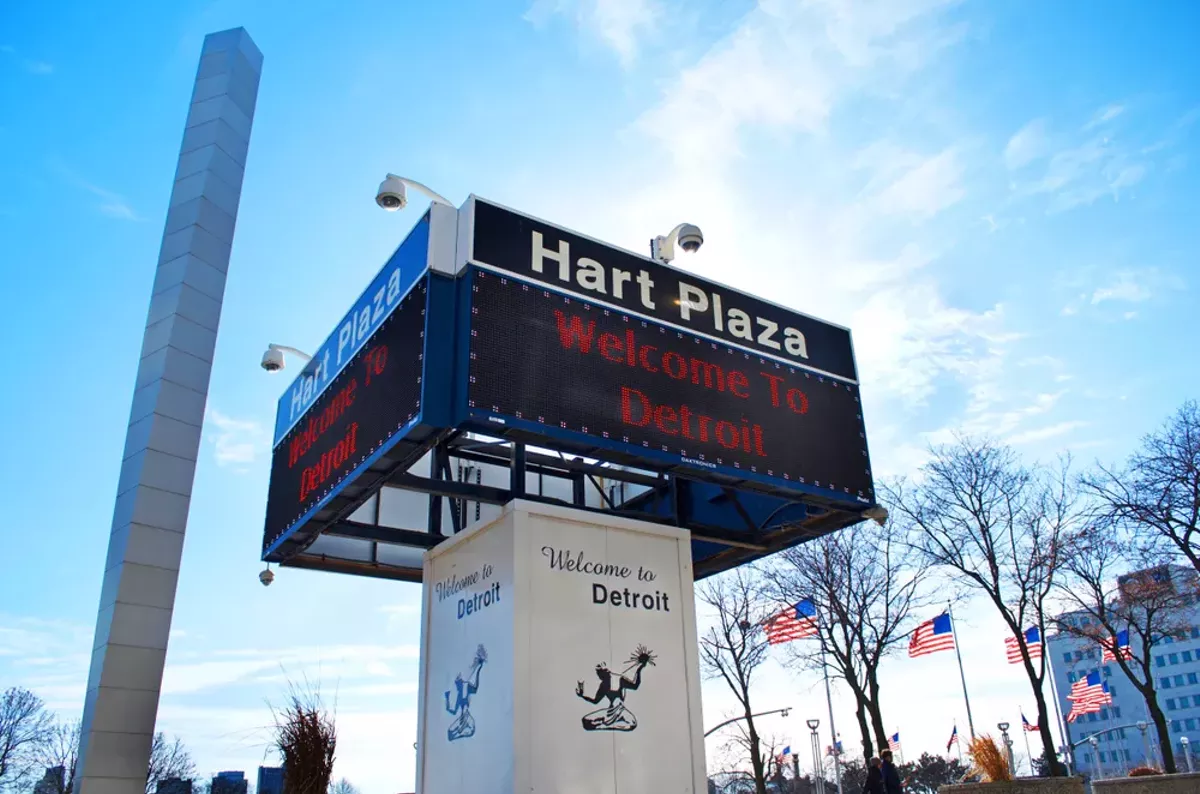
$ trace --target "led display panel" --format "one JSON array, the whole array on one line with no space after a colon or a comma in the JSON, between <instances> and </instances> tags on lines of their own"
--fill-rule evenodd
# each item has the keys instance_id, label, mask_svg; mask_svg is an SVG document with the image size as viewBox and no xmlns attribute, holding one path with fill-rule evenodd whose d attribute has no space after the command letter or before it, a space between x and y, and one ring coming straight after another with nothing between
<instances>
[{"instance_id":1,"label":"led display panel","mask_svg":"<svg viewBox=\"0 0 1200 794\"><path fill-rule=\"evenodd\" d=\"M427 280L418 281L275 448L273 455L264 536L264 549L296 527L355 478L362 468L384 451L390 440L419 416L421 408Z\"/></svg>"},{"instance_id":2,"label":"led display panel","mask_svg":"<svg viewBox=\"0 0 1200 794\"><path fill-rule=\"evenodd\" d=\"M704 470L749 474L836 492L838 497L873 502L873 488L858 386L709 339L518 279L472 268L468 408L472 416L494 423L513 422L544 429L548 437L564 431L592 436L597 446L676 460L679 465Z\"/></svg>"}]
</instances>

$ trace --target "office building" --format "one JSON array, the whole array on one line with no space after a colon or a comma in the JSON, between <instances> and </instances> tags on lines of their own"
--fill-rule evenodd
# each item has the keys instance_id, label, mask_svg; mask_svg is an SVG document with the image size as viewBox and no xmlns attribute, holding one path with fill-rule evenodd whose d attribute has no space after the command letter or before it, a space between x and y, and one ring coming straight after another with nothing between
<instances>
[{"instance_id":1,"label":"office building","mask_svg":"<svg viewBox=\"0 0 1200 794\"><path fill-rule=\"evenodd\" d=\"M1062 632L1047 634L1046 650L1059 706L1064 719L1071 707L1068 695L1074 682L1096 671L1108 685L1113 703L1097 712L1086 714L1067 726L1077 768L1090 774L1099 767L1106 778L1140 765L1162 766L1158 739L1144 699L1114 661L1102 661L1100 648L1094 641ZM1152 648L1159 704L1166 717L1178 765L1185 768L1183 738L1200 743L1200 609L1193 595L1186 598L1188 605L1173 624L1181 630L1174 636L1166 636ZM1197 578L1194 570L1185 566L1167 566L1131 573L1118 581L1121 589L1147 579L1195 592ZM1083 612L1062 614L1055 620L1079 628L1090 626L1093 618ZM1088 739L1096 737L1095 747Z\"/></svg>"},{"instance_id":2,"label":"office building","mask_svg":"<svg viewBox=\"0 0 1200 794\"><path fill-rule=\"evenodd\" d=\"M282 794L283 788L283 767L273 767L259 766L258 771L256 790L256 794Z\"/></svg>"},{"instance_id":3,"label":"office building","mask_svg":"<svg viewBox=\"0 0 1200 794\"><path fill-rule=\"evenodd\" d=\"M65 768L61 766L46 768L44 775L35 785L33 789L34 794L61 794L65 789Z\"/></svg>"},{"instance_id":4,"label":"office building","mask_svg":"<svg viewBox=\"0 0 1200 794\"><path fill-rule=\"evenodd\" d=\"M211 794L248 794L248 782L243 771L224 771L216 774L213 778L211 784Z\"/></svg>"}]
</instances>

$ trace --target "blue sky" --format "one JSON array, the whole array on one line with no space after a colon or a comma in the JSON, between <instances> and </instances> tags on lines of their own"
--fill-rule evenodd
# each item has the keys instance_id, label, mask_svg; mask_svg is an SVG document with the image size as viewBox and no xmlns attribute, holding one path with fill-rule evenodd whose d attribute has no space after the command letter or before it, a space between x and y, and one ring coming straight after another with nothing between
<instances>
[{"instance_id":1,"label":"blue sky","mask_svg":"<svg viewBox=\"0 0 1200 794\"><path fill-rule=\"evenodd\" d=\"M418 603L416 587L288 571L267 591L256 582L273 409L284 383L256 366L267 341L315 348L417 218L419 207L394 216L376 210L370 193L389 169L421 180L458 202L473 192L633 249L684 219L705 229L706 247L680 265L853 328L877 472L907 473L954 428L995 434L1035 461L1069 450L1083 461L1117 459L1182 401L1200 392L1193 333L1200 209L1200 101L1193 36L1200 14L1190 2L1127 3L956 2L671 2L667 0L564 0L331 5L229 2L6 4L0 14L1 331L10 340L0 401L0 474L8 488L5 572L0 577L0 685L26 683L66 716L79 710L142 325L196 60L204 33L243 25L266 55L215 363L159 725L186 738L203 772L254 766L263 759L270 702L282 698L285 678L306 674L336 691L344 739L337 771L373 794L405 790L412 778ZM961 706L948 681L953 661L890 664L884 706L911 752L940 746ZM991 723L1032 702L1002 658L999 625L981 607L966 614L977 721ZM769 669L762 699L819 707L815 678ZM714 723L730 704L715 684L706 688L706 722ZM802 735L796 716L769 727L785 737Z\"/></svg>"}]
</instances>

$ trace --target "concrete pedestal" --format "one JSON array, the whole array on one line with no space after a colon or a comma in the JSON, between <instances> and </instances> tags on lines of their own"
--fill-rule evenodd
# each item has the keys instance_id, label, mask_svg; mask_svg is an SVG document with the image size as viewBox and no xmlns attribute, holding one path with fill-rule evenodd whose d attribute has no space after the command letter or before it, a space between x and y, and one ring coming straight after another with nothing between
<instances>
[{"instance_id":1,"label":"concrete pedestal","mask_svg":"<svg viewBox=\"0 0 1200 794\"><path fill-rule=\"evenodd\" d=\"M498 519L472 527L427 553L424 565L422 659L416 790L421 794L473 794L511 792L627 794L663 791L696 794L706 791L700 687L689 537L683 530L518 500L508 505Z\"/></svg>"}]
</instances>

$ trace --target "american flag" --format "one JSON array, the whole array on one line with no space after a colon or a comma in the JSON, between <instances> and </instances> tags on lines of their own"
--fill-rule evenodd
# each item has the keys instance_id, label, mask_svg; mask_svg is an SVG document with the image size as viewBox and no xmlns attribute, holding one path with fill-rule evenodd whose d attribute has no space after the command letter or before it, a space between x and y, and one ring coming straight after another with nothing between
<instances>
[{"instance_id":1,"label":"american flag","mask_svg":"<svg viewBox=\"0 0 1200 794\"><path fill-rule=\"evenodd\" d=\"M947 743L946 749L947 753L950 751L951 747L959 742L959 738L956 725L954 725L951 736Z\"/></svg>"},{"instance_id":2,"label":"american flag","mask_svg":"<svg viewBox=\"0 0 1200 794\"><path fill-rule=\"evenodd\" d=\"M1039 724L1035 723L1030 723L1022 712L1021 716L1023 727L1026 732L1039 732L1040 730Z\"/></svg>"},{"instance_id":3,"label":"american flag","mask_svg":"<svg viewBox=\"0 0 1200 794\"><path fill-rule=\"evenodd\" d=\"M1122 630L1117 633L1115 637L1101 643L1103 647L1101 661L1116 661L1118 653L1124 659L1128 660L1133 658L1129 640L1129 634L1128 630Z\"/></svg>"},{"instance_id":4,"label":"american flag","mask_svg":"<svg viewBox=\"0 0 1200 794\"><path fill-rule=\"evenodd\" d=\"M951 650L955 648L955 641L949 613L945 613L919 625L913 632L908 651L909 657L917 657L945 650Z\"/></svg>"},{"instance_id":5,"label":"american flag","mask_svg":"<svg viewBox=\"0 0 1200 794\"><path fill-rule=\"evenodd\" d=\"M766 631L769 644L777 644L814 636L818 633L818 626L815 607L809 599L803 599L792 607L788 608L768 621L766 625Z\"/></svg>"},{"instance_id":6,"label":"american flag","mask_svg":"<svg viewBox=\"0 0 1200 794\"><path fill-rule=\"evenodd\" d=\"M1024 630L1024 636L1031 661L1042 657L1043 648L1039 629L1035 626ZM1005 638L1005 644L1007 660L1009 664L1018 664L1023 662L1019 643L1016 637L1010 636Z\"/></svg>"},{"instance_id":7,"label":"american flag","mask_svg":"<svg viewBox=\"0 0 1200 794\"><path fill-rule=\"evenodd\" d=\"M901 744L898 731L889 738L889 749L895 753L899 753L901 749Z\"/></svg>"},{"instance_id":8,"label":"american flag","mask_svg":"<svg viewBox=\"0 0 1200 794\"><path fill-rule=\"evenodd\" d=\"M1111 704L1112 700L1107 683L1103 682L1098 672L1093 671L1073 684L1070 692L1066 698L1072 702L1072 708L1066 718L1068 722L1074 722L1079 716L1089 713L1099 712L1103 706Z\"/></svg>"}]
</instances>

